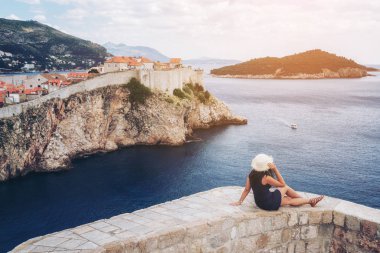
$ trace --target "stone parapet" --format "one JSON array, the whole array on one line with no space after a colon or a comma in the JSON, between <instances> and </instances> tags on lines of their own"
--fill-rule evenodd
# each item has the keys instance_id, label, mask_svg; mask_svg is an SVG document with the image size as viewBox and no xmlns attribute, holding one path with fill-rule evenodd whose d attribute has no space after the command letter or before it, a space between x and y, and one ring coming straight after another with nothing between
<instances>
[{"instance_id":1,"label":"stone parapet","mask_svg":"<svg viewBox=\"0 0 380 253\"><path fill-rule=\"evenodd\" d=\"M248 196L244 204L238 207L230 206L229 203L240 198L242 187L221 187L157 205L130 213L123 214L107 219L97 221L59 232L31 239L15 248L12 252L126 252L213 252L217 253L224 252L348 252L380 252L380 210L371 208L331 197L327 197L314 208L307 205L300 207L282 207L277 211L270 212L261 210L256 207L252 194ZM309 193L300 193L305 197L312 197L316 195Z\"/></svg>"}]
</instances>

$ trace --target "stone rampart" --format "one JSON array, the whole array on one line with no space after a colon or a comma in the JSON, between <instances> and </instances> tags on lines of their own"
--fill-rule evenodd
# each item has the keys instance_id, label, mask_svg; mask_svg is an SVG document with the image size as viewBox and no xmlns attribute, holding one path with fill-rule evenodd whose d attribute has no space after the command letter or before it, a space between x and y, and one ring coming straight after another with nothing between
<instances>
[{"instance_id":1,"label":"stone rampart","mask_svg":"<svg viewBox=\"0 0 380 253\"><path fill-rule=\"evenodd\" d=\"M242 187L222 187L199 193L130 213L124 214L48 235L32 239L16 247L12 252L125 252L141 253L146 252L286 252L380 252L379 234L380 210L371 208L335 198L327 197L314 208L307 205L300 207L281 207L279 211L270 212L261 210L255 206L252 194L248 196L244 204L238 207L230 206L229 203L238 199L242 191ZM306 197L316 196L309 193L300 193Z\"/></svg>"},{"instance_id":2,"label":"stone rampart","mask_svg":"<svg viewBox=\"0 0 380 253\"><path fill-rule=\"evenodd\" d=\"M131 78L135 77L146 86L151 88L169 92L171 95L175 88L182 88L185 83L191 82L203 85L203 72L190 69L191 68L180 68L177 69L161 71L149 70L131 70L119 72L108 73L61 89L53 92L47 95L31 101L19 104L11 105L0 109L0 118L5 118L15 116L27 110L27 109L35 107L48 100L54 98L66 98L76 93L92 90L106 86L119 85L128 82Z\"/></svg>"}]
</instances>

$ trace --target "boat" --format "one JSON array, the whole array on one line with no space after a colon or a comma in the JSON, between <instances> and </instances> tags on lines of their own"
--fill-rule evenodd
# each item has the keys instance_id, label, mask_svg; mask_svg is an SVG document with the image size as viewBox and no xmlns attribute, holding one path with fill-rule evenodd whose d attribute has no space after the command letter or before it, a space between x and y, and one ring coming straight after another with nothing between
<instances>
[{"instance_id":1,"label":"boat","mask_svg":"<svg viewBox=\"0 0 380 253\"><path fill-rule=\"evenodd\" d=\"M297 129L297 127L298 129L297 124L294 123L289 126L293 129Z\"/></svg>"}]
</instances>

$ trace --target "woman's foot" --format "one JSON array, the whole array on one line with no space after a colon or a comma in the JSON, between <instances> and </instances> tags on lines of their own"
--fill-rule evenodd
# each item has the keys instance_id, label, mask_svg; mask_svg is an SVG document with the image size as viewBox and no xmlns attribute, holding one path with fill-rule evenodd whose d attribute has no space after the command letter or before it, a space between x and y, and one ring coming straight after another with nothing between
<instances>
[{"instance_id":1,"label":"woman's foot","mask_svg":"<svg viewBox=\"0 0 380 253\"><path fill-rule=\"evenodd\" d=\"M310 203L311 207L315 207L317 204L317 203L321 201L324 197L322 194L321 196L313 198L312 197L309 201L309 205Z\"/></svg>"}]
</instances>

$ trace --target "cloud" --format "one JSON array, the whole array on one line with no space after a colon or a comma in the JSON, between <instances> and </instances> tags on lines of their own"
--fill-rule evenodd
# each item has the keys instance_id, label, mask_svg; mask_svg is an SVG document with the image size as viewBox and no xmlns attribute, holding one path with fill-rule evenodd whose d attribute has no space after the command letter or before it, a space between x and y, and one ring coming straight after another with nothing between
<instances>
[{"instance_id":1,"label":"cloud","mask_svg":"<svg viewBox=\"0 0 380 253\"><path fill-rule=\"evenodd\" d=\"M356 59L361 58L365 61L380 59L380 53L377 49L380 39L380 0L324 0L308 1L286 0L180 0L114 0L110 1L98 0L43 0L62 5L62 13L59 25L74 35L102 43L108 41L121 42L134 45L146 45L156 47L170 56L181 55L185 57L190 57L206 55L216 57L226 57L243 59L271 55L280 56L313 48L320 48Z\"/></svg>"},{"instance_id":2,"label":"cloud","mask_svg":"<svg viewBox=\"0 0 380 253\"><path fill-rule=\"evenodd\" d=\"M40 0L18 0L16 1L21 2L33 5L38 4L42 3L41 2Z\"/></svg>"},{"instance_id":3,"label":"cloud","mask_svg":"<svg viewBox=\"0 0 380 253\"><path fill-rule=\"evenodd\" d=\"M18 16L14 14L9 14L11 15L6 16L6 19L17 20L21 20Z\"/></svg>"},{"instance_id":4,"label":"cloud","mask_svg":"<svg viewBox=\"0 0 380 253\"><path fill-rule=\"evenodd\" d=\"M45 15L35 15L33 18L33 20L35 20L39 22L45 22L47 19Z\"/></svg>"}]
</instances>

